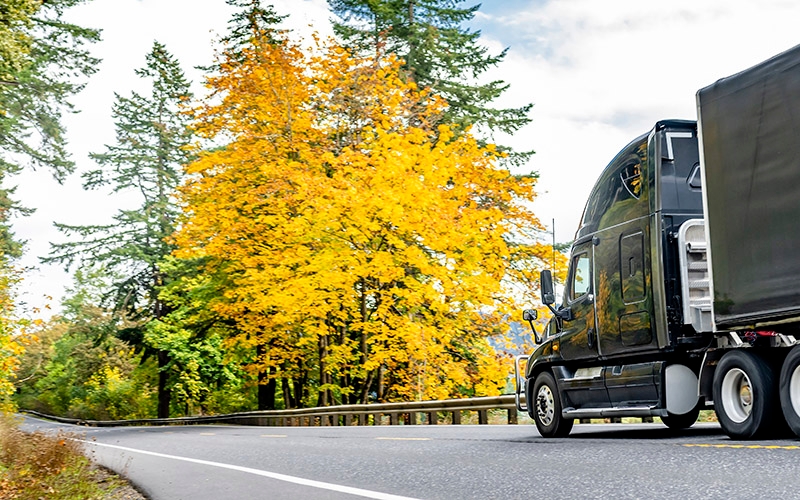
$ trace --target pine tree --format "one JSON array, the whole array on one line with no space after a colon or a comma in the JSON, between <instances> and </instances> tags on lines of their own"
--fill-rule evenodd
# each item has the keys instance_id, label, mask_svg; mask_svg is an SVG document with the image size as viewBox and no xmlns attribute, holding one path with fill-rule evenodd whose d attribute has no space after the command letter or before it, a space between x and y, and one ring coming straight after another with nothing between
<instances>
[{"instance_id":1,"label":"pine tree","mask_svg":"<svg viewBox=\"0 0 800 500\"><path fill-rule=\"evenodd\" d=\"M25 19L17 20L15 33L22 42L15 51L18 57L0 62L0 79L5 83L0 86L0 173L13 173L26 165L36 168L49 168L59 182L75 168L66 150L65 130L61 122L62 112L75 112L68 100L85 86L74 79L93 75L100 60L90 56L84 45L99 40L99 32L61 21L64 10L85 0L53 0L45 2L33 2L39 7ZM11 35L0 31L0 46L4 46ZM7 10L0 7L0 19Z\"/></svg>"},{"instance_id":2,"label":"pine tree","mask_svg":"<svg viewBox=\"0 0 800 500\"><path fill-rule=\"evenodd\" d=\"M464 28L464 24L473 18L480 5L462 8L463 0L328 0L331 8L341 21L334 21L334 30L347 46L363 54L374 54L376 58L388 54L396 54L405 60L404 70L407 76L421 87L430 87L447 102L448 106L441 119L441 123L458 125L462 131L472 125L510 134L530 122L528 115L532 105L505 109L492 108L491 104L507 90L509 85L500 80L477 84L479 77L503 60L508 49L492 56L487 49L479 44L480 32ZM516 152L511 159L516 163L522 163L533 152Z\"/></svg>"},{"instance_id":3,"label":"pine tree","mask_svg":"<svg viewBox=\"0 0 800 500\"><path fill-rule=\"evenodd\" d=\"M263 41L270 43L279 43L281 34L286 32L277 28L277 25L285 19L288 15L278 15L272 5L263 6L260 0L225 0L229 5L239 8L229 21L229 33L222 40L227 52L231 54L241 54L245 49Z\"/></svg>"},{"instance_id":4,"label":"pine tree","mask_svg":"<svg viewBox=\"0 0 800 500\"><path fill-rule=\"evenodd\" d=\"M146 67L135 71L139 77L152 82L152 92L148 97L134 92L130 97L117 96L112 112L116 126L116 144L106 146L105 152L90 155L102 168L84 174L84 187L89 190L109 186L113 192L134 191L141 195L142 206L133 210L120 210L110 225L76 226L57 224L59 229L74 241L54 244L46 261L64 263L68 267L77 262L86 265L102 265L122 278L113 283L111 296L115 310L129 319L138 320L140 326L126 333L126 339L140 346L148 322L164 317L168 312L157 293L167 278L161 268L161 261L170 254L173 247L166 239L174 232L178 210L173 196L181 178L181 166L192 159L188 147L192 137L188 124L189 118L179 110L191 97L188 83L177 61L162 44L155 42L146 59ZM166 351L158 351L160 373L158 413L160 417L168 416L170 396L166 369L169 361Z\"/></svg>"},{"instance_id":5,"label":"pine tree","mask_svg":"<svg viewBox=\"0 0 800 500\"><path fill-rule=\"evenodd\" d=\"M84 0L12 0L0 2L0 182L6 184L9 178L25 166L48 168L59 182L75 167L65 149L65 132L61 119L62 113L74 110L67 100L84 86L75 80L94 74L98 60L90 56L83 46L99 39L99 32L64 22L61 18L65 9ZM4 397L13 392L9 379L17 364L24 336L12 329L13 287L19 277L11 266L22 253L22 244L15 239L9 224L10 214L25 215L29 212L13 199L14 189L0 187L0 407L7 401Z\"/></svg>"}]
</instances>

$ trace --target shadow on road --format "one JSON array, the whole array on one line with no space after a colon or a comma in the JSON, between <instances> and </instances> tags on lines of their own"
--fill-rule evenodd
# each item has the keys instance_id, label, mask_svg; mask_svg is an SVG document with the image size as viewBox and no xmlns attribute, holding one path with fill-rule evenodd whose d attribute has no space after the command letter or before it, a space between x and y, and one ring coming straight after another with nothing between
<instances>
[{"instance_id":1,"label":"shadow on road","mask_svg":"<svg viewBox=\"0 0 800 500\"><path fill-rule=\"evenodd\" d=\"M714 424L700 424L688 429L680 430L674 430L659 424L584 424L575 426L569 436L565 438L543 438L537 434L528 438L513 440L519 442L535 442L550 443L574 440L689 440L715 441L721 439L729 440L719 426Z\"/></svg>"},{"instance_id":2,"label":"shadow on road","mask_svg":"<svg viewBox=\"0 0 800 500\"><path fill-rule=\"evenodd\" d=\"M626 424L592 424L575 426L569 438L588 439L650 439L657 440L662 439L726 437L719 425L697 425L688 429L676 430L657 424L650 425L646 427L640 426L632 427Z\"/></svg>"}]
</instances>

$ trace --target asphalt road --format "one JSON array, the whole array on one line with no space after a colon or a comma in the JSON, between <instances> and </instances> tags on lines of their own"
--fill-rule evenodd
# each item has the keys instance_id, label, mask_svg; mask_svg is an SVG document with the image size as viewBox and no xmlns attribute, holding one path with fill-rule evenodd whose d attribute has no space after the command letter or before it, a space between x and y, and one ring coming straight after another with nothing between
<instances>
[{"instance_id":1,"label":"asphalt road","mask_svg":"<svg viewBox=\"0 0 800 500\"><path fill-rule=\"evenodd\" d=\"M217 426L89 428L57 424L25 417L24 429L62 429L76 433L97 461L129 478L153 500L288 499L461 499L700 498L707 499L800 498L800 439L742 442L729 440L716 424L701 424L678 434L659 424L577 424L568 439L541 439L534 426L426 426L306 428Z\"/></svg>"}]
</instances>

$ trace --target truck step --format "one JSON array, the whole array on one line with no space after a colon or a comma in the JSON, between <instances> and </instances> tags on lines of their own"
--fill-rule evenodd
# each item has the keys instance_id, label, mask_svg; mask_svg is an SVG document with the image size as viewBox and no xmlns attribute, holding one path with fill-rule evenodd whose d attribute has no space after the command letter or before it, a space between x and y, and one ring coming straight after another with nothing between
<instances>
[{"instance_id":1,"label":"truck step","mask_svg":"<svg viewBox=\"0 0 800 500\"><path fill-rule=\"evenodd\" d=\"M701 279L699 280L690 280L688 283L688 287L691 289L703 289L708 290L709 288L709 279Z\"/></svg>"},{"instance_id":2,"label":"truck step","mask_svg":"<svg viewBox=\"0 0 800 500\"><path fill-rule=\"evenodd\" d=\"M703 260L704 261L698 261L690 262L688 265L688 270L693 271L707 271L708 269L708 265L707 261Z\"/></svg>"},{"instance_id":3,"label":"truck step","mask_svg":"<svg viewBox=\"0 0 800 500\"><path fill-rule=\"evenodd\" d=\"M595 418L618 417L642 417L654 415L657 410L657 406L634 406L630 407L620 407L598 408L583 409L567 408L562 411L562 415L566 418Z\"/></svg>"}]
</instances>

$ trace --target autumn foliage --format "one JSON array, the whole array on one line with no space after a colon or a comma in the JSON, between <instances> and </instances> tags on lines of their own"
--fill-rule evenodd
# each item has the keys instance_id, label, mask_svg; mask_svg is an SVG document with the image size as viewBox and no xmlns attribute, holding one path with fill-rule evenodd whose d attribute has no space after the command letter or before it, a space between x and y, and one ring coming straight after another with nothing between
<instances>
[{"instance_id":1,"label":"autumn foliage","mask_svg":"<svg viewBox=\"0 0 800 500\"><path fill-rule=\"evenodd\" d=\"M504 344L507 326L519 313L518 300L528 298L533 270L549 257L549 247L533 244L530 234L541 227L530 209L535 179L514 176L497 164L499 155L491 145L483 146L472 136L435 123L448 104L403 78L400 61L392 57L373 59L356 57L331 41L306 51L281 36L219 56L218 73L207 80L211 95L194 110L196 133L206 141L198 145L198 159L186 168L188 179L181 193L184 215L174 239L178 259L199 264L198 273L178 281L169 294L177 315L204 314L225 327L227 349L251 353L247 367L280 391L286 407L316 404L440 398L497 394L506 384L509 360L496 348Z\"/></svg>"}]
</instances>

